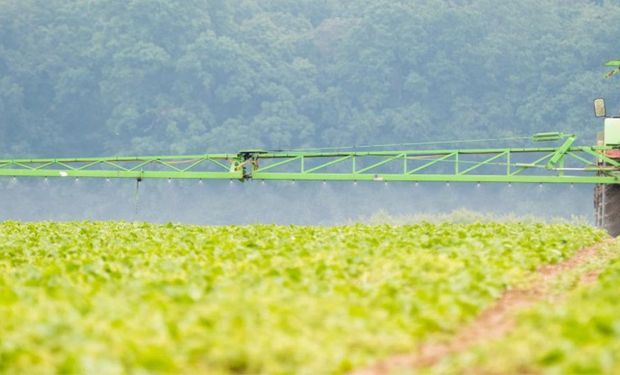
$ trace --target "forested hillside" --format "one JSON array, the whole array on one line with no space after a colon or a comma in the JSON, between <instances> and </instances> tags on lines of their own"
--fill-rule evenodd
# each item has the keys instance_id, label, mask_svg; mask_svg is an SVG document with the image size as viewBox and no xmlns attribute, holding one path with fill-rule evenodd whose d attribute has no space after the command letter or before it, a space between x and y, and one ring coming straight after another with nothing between
<instances>
[{"instance_id":1,"label":"forested hillside","mask_svg":"<svg viewBox=\"0 0 620 375\"><path fill-rule=\"evenodd\" d=\"M602 62L618 56L617 41L620 31L620 5L609 1L525 0L519 1L415 0L0 0L0 156L30 156L179 153L235 151L243 147L281 148L348 145L522 135L545 130L574 131L591 141L600 126L592 117L590 100L599 95L612 95L619 85L603 79Z\"/></svg>"}]
</instances>

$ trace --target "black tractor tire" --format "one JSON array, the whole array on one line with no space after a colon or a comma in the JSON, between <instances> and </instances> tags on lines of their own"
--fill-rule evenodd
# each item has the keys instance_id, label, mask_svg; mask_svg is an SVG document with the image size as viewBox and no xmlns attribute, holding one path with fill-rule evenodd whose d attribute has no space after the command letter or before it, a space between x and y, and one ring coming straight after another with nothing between
<instances>
[{"instance_id":1,"label":"black tractor tire","mask_svg":"<svg viewBox=\"0 0 620 375\"><path fill-rule=\"evenodd\" d=\"M620 185L618 184L595 185L594 198L595 215L596 225L605 229L611 236L616 237L620 235Z\"/></svg>"}]
</instances>

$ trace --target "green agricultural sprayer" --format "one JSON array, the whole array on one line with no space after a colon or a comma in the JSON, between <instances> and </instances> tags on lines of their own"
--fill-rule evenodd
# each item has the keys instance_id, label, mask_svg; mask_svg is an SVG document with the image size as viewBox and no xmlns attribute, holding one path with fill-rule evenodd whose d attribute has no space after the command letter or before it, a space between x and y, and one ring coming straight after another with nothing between
<instances>
[{"instance_id":1,"label":"green agricultural sprayer","mask_svg":"<svg viewBox=\"0 0 620 375\"><path fill-rule=\"evenodd\" d=\"M475 183L519 183L594 184L594 200L597 225L606 228L613 236L620 235L620 117L607 117L603 98L594 100L596 117L604 117L604 131L599 133L597 144L589 146L577 145L575 135L556 132L539 133L530 137L482 139L437 143L464 144L478 142L489 143L501 141L529 141L534 146L513 148L461 148L425 149L434 142L408 143L329 149L269 150L243 150L235 153L170 156L125 156L82 158L53 158L0 160L0 176L8 177L75 178L117 178L134 179L139 182L145 179L247 180L334 181L464 182ZM620 59L606 64L615 68L609 76L620 70ZM405 149L382 151L389 146L393 148L399 146Z\"/></svg>"}]
</instances>

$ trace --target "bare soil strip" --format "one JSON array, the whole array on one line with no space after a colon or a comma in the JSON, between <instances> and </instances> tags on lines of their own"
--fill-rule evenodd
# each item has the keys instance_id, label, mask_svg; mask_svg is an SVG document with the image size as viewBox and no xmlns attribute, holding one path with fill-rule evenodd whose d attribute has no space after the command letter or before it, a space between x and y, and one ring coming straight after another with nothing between
<instances>
[{"instance_id":1,"label":"bare soil strip","mask_svg":"<svg viewBox=\"0 0 620 375\"><path fill-rule=\"evenodd\" d=\"M371 375L388 374L399 369L412 369L432 366L448 355L461 352L485 341L496 339L504 335L513 328L515 312L540 301L557 298L558 294L553 291L551 287L554 281L561 275L572 270L596 257L606 257L599 249L613 240L609 239L590 247L580 250L572 257L560 263L541 267L537 272L533 283L525 289L513 289L505 291L501 297L491 306L485 310L471 323L455 334L449 341L441 342L430 342L422 345L418 351L414 353L399 355L382 360L367 368L354 371L352 375ZM595 282L602 269L597 268L584 274L580 279L579 284L585 284Z\"/></svg>"}]
</instances>

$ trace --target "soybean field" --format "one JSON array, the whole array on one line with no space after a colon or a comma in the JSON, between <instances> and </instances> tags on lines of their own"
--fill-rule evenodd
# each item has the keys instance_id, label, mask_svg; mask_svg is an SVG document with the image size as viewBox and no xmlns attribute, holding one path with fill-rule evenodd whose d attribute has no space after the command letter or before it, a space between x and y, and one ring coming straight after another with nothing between
<instances>
[{"instance_id":1,"label":"soybean field","mask_svg":"<svg viewBox=\"0 0 620 375\"><path fill-rule=\"evenodd\" d=\"M581 250L602 241L607 234L592 227L563 224L511 223L434 224L425 222L407 225L351 225L328 227L259 225L243 226L204 226L110 222L31 223L5 222L0 225L0 373L166 373L337 374L368 370L381 373L372 364L402 354L413 353L430 341L452 337L511 289L527 288L540 268L567 261ZM611 311L616 304L607 300L618 270L617 262L605 272L601 285L571 297L575 301L602 305L607 310L558 308L549 313L533 312L521 321L511 342L527 348L527 341L551 336L563 344L562 331L579 317L595 316L597 330L579 337L583 341L593 340L592 351L619 352L618 347L604 347L604 340L617 333L617 323ZM466 371L469 361L448 356L428 367L427 371ZM543 357L530 356L538 364L555 364L567 357L549 340ZM492 355L465 356L481 366ZM572 359L563 369L580 369L582 357ZM538 321L552 320L541 332ZM511 369L519 368L519 356Z\"/></svg>"}]
</instances>

